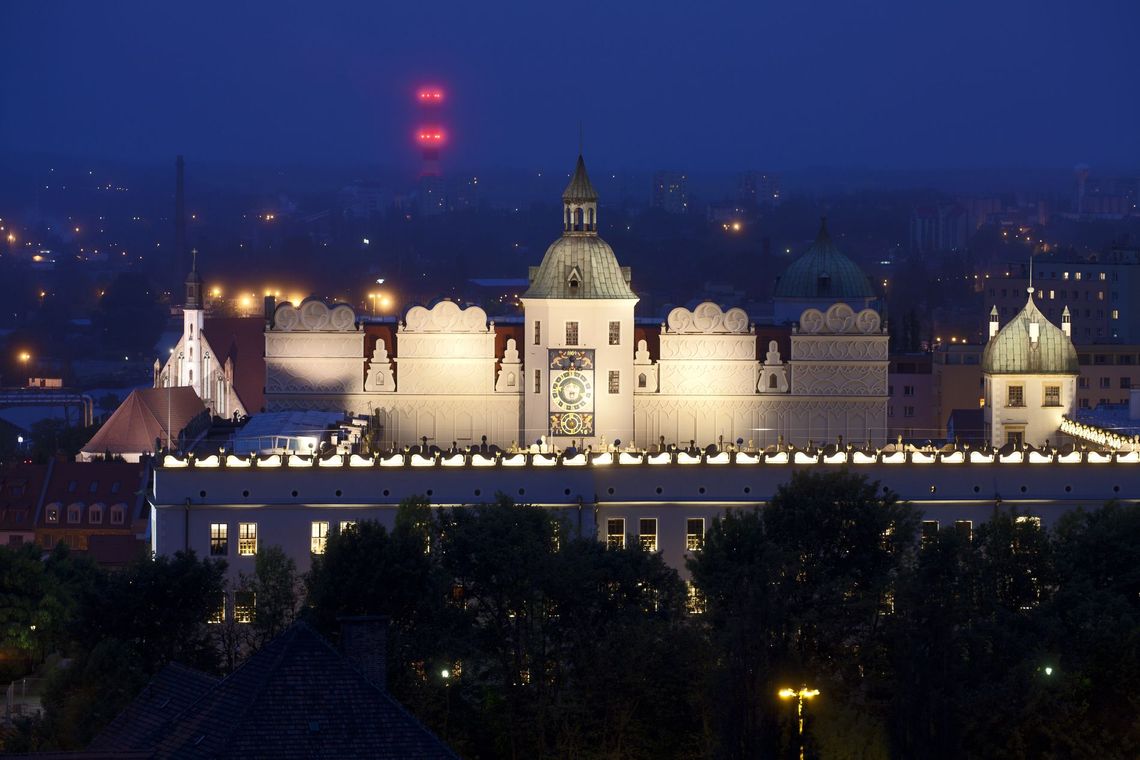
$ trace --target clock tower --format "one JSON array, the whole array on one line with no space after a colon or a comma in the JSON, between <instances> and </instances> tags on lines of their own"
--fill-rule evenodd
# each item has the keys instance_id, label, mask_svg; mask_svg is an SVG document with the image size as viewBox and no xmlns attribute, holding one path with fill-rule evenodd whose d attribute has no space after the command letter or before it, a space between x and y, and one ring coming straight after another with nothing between
<instances>
[{"instance_id":1,"label":"clock tower","mask_svg":"<svg viewBox=\"0 0 1140 760\"><path fill-rule=\"evenodd\" d=\"M528 289L521 299L524 307L525 376L522 444L530 445L545 436L548 442L563 448L576 441L597 447L600 443L631 442L633 435L634 346L633 319L637 297L630 288L630 269L619 265L612 249L598 236L597 193L587 174L583 158L580 154L573 176L563 195L563 234L547 250L539 267L530 267Z\"/></svg>"}]
</instances>

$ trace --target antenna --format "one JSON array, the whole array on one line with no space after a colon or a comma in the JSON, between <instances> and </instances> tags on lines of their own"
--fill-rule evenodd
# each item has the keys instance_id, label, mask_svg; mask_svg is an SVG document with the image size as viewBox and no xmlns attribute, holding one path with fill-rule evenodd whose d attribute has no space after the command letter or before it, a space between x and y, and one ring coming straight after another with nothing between
<instances>
[{"instance_id":1,"label":"antenna","mask_svg":"<svg viewBox=\"0 0 1140 760\"><path fill-rule=\"evenodd\" d=\"M1031 300L1034 292L1033 279L1033 260L1035 252L1031 251L1030 255L1029 270L1029 278L1028 293Z\"/></svg>"}]
</instances>

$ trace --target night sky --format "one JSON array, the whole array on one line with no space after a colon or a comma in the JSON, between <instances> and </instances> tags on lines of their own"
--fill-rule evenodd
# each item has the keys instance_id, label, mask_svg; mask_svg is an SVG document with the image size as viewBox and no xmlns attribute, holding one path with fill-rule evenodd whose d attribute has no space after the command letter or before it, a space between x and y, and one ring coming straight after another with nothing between
<instances>
[{"instance_id":1,"label":"night sky","mask_svg":"<svg viewBox=\"0 0 1140 760\"><path fill-rule=\"evenodd\" d=\"M580 121L591 163L622 169L728 170L751 167L785 169L813 166L891 168L1064 167L1085 161L1101 168L1135 169L1140 162L1140 103L1136 46L1140 6L1135 0L953 0L811 0L737 3L612 0L605 2L253 2L64 2L4 0L0 5L0 152L22 156L32 152L162 162L177 152L215 161L403 166L413 162L414 90L425 82L448 88L449 165L479 168L563 166L577 148Z\"/></svg>"}]
</instances>

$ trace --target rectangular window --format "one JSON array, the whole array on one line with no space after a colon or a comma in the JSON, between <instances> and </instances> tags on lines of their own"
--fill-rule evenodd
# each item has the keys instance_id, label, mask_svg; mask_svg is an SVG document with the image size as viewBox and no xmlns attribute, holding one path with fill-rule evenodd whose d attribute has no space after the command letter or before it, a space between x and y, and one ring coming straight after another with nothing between
<instances>
[{"instance_id":1,"label":"rectangular window","mask_svg":"<svg viewBox=\"0 0 1140 760\"><path fill-rule=\"evenodd\" d=\"M234 593L234 616L235 622L243 624L248 624L253 622L255 611L255 594L251 591L239 591Z\"/></svg>"},{"instance_id":2,"label":"rectangular window","mask_svg":"<svg viewBox=\"0 0 1140 760\"><path fill-rule=\"evenodd\" d=\"M687 595L686 598L686 611L692 615L703 614L706 610L706 601L704 596L691 580L686 582Z\"/></svg>"},{"instance_id":3,"label":"rectangular window","mask_svg":"<svg viewBox=\"0 0 1140 760\"><path fill-rule=\"evenodd\" d=\"M213 624L220 624L225 622L226 618L226 611L227 601L226 594L223 592L219 597L217 606L215 607L208 620L208 623Z\"/></svg>"},{"instance_id":4,"label":"rectangular window","mask_svg":"<svg viewBox=\"0 0 1140 760\"><path fill-rule=\"evenodd\" d=\"M892 406L888 406L888 417L893 417L894 415L894 407Z\"/></svg>"},{"instance_id":5,"label":"rectangular window","mask_svg":"<svg viewBox=\"0 0 1140 760\"><path fill-rule=\"evenodd\" d=\"M642 549L651 552L657 551L658 544L657 539L658 522L656 518L641 518L639 521L639 542Z\"/></svg>"},{"instance_id":6,"label":"rectangular window","mask_svg":"<svg viewBox=\"0 0 1140 760\"><path fill-rule=\"evenodd\" d=\"M621 549L625 547L625 522L624 518L609 518L607 521L607 527L606 544L608 548Z\"/></svg>"},{"instance_id":7,"label":"rectangular window","mask_svg":"<svg viewBox=\"0 0 1140 760\"><path fill-rule=\"evenodd\" d=\"M608 373L608 392L611 394L616 394L620 392L620 371L614 370L610 370Z\"/></svg>"},{"instance_id":8,"label":"rectangular window","mask_svg":"<svg viewBox=\"0 0 1140 760\"><path fill-rule=\"evenodd\" d=\"M1089 399L1085 398L1080 398L1078 401L1078 407L1081 409L1089 409Z\"/></svg>"},{"instance_id":9,"label":"rectangular window","mask_svg":"<svg viewBox=\"0 0 1140 760\"><path fill-rule=\"evenodd\" d=\"M936 540L939 528L939 522L934 520L925 520L921 522L920 547L924 548Z\"/></svg>"},{"instance_id":10,"label":"rectangular window","mask_svg":"<svg viewBox=\"0 0 1140 760\"><path fill-rule=\"evenodd\" d=\"M904 385L903 392L903 396L915 396L915 387L912 385Z\"/></svg>"},{"instance_id":11,"label":"rectangular window","mask_svg":"<svg viewBox=\"0 0 1140 760\"><path fill-rule=\"evenodd\" d=\"M1108 377L1101 377L1099 381L1099 387L1102 389L1111 389L1111 379Z\"/></svg>"},{"instance_id":12,"label":"rectangular window","mask_svg":"<svg viewBox=\"0 0 1140 760\"><path fill-rule=\"evenodd\" d=\"M686 521L686 551L691 552L696 552L701 550L703 546L705 531L704 518L688 518Z\"/></svg>"},{"instance_id":13,"label":"rectangular window","mask_svg":"<svg viewBox=\"0 0 1140 760\"><path fill-rule=\"evenodd\" d=\"M73 524L79 523L81 519L81 507L73 504L68 507L67 512L67 522Z\"/></svg>"},{"instance_id":14,"label":"rectangular window","mask_svg":"<svg viewBox=\"0 0 1140 760\"><path fill-rule=\"evenodd\" d=\"M1131 381L1129 376L1122 376L1120 379L1120 389L1131 389Z\"/></svg>"},{"instance_id":15,"label":"rectangular window","mask_svg":"<svg viewBox=\"0 0 1140 760\"><path fill-rule=\"evenodd\" d=\"M972 520L956 520L954 526L958 536L968 542L972 540Z\"/></svg>"},{"instance_id":16,"label":"rectangular window","mask_svg":"<svg viewBox=\"0 0 1140 760\"><path fill-rule=\"evenodd\" d=\"M1078 378L1078 387L1082 389L1089 389L1089 378L1084 376Z\"/></svg>"},{"instance_id":17,"label":"rectangular window","mask_svg":"<svg viewBox=\"0 0 1140 760\"><path fill-rule=\"evenodd\" d=\"M567 322L565 326L565 344L568 346L577 346L579 339L579 324L576 320L572 322Z\"/></svg>"},{"instance_id":18,"label":"rectangular window","mask_svg":"<svg viewBox=\"0 0 1140 760\"><path fill-rule=\"evenodd\" d=\"M621 331L621 325L620 321L609 321L609 333L608 337L609 345L620 345Z\"/></svg>"},{"instance_id":19,"label":"rectangular window","mask_svg":"<svg viewBox=\"0 0 1140 760\"><path fill-rule=\"evenodd\" d=\"M1114 321L1119 319L1119 310L1117 309L1112 309L1111 312L1111 317Z\"/></svg>"},{"instance_id":20,"label":"rectangular window","mask_svg":"<svg viewBox=\"0 0 1140 760\"><path fill-rule=\"evenodd\" d=\"M1049 407L1057 407L1061 405L1060 389L1060 385L1044 385L1044 406Z\"/></svg>"},{"instance_id":21,"label":"rectangular window","mask_svg":"<svg viewBox=\"0 0 1140 760\"><path fill-rule=\"evenodd\" d=\"M324 553L326 549L329 529L329 523L326 521L313 521L311 524L311 553L319 555Z\"/></svg>"},{"instance_id":22,"label":"rectangular window","mask_svg":"<svg viewBox=\"0 0 1140 760\"><path fill-rule=\"evenodd\" d=\"M89 488L89 492L93 494L97 492L99 484L99 480L95 480L90 483Z\"/></svg>"},{"instance_id":23,"label":"rectangular window","mask_svg":"<svg viewBox=\"0 0 1140 760\"><path fill-rule=\"evenodd\" d=\"M110 514L110 523L114 525L120 525L124 524L125 512L121 505L115 505L111 507Z\"/></svg>"},{"instance_id":24,"label":"rectangular window","mask_svg":"<svg viewBox=\"0 0 1140 760\"><path fill-rule=\"evenodd\" d=\"M210 556L226 556L228 552L228 524L224 523L211 523L210 528Z\"/></svg>"},{"instance_id":25,"label":"rectangular window","mask_svg":"<svg viewBox=\"0 0 1140 760\"><path fill-rule=\"evenodd\" d=\"M339 524L339 532L342 534L346 533L349 529L354 529L356 525L356 521L352 520L347 521L341 521Z\"/></svg>"},{"instance_id":26,"label":"rectangular window","mask_svg":"<svg viewBox=\"0 0 1140 760\"><path fill-rule=\"evenodd\" d=\"M89 522L93 524L102 524L103 520L103 508L99 505L94 505L89 511Z\"/></svg>"},{"instance_id":27,"label":"rectangular window","mask_svg":"<svg viewBox=\"0 0 1140 760\"><path fill-rule=\"evenodd\" d=\"M1082 273L1080 272L1075 272L1074 275L1074 279L1078 281L1082 280Z\"/></svg>"},{"instance_id":28,"label":"rectangular window","mask_svg":"<svg viewBox=\"0 0 1140 760\"><path fill-rule=\"evenodd\" d=\"M1007 444L1011 444L1016 448L1021 449L1024 445L1024 431L1007 431L1006 439Z\"/></svg>"},{"instance_id":29,"label":"rectangular window","mask_svg":"<svg viewBox=\"0 0 1140 760\"><path fill-rule=\"evenodd\" d=\"M536 394L541 394L541 370L536 369L534 372L533 392Z\"/></svg>"},{"instance_id":30,"label":"rectangular window","mask_svg":"<svg viewBox=\"0 0 1140 760\"><path fill-rule=\"evenodd\" d=\"M239 545L238 550L239 556L254 556L257 552L257 523L239 523Z\"/></svg>"},{"instance_id":31,"label":"rectangular window","mask_svg":"<svg viewBox=\"0 0 1140 760\"><path fill-rule=\"evenodd\" d=\"M534 330L533 339L534 345L541 345L541 322L537 320L534 323Z\"/></svg>"},{"instance_id":32,"label":"rectangular window","mask_svg":"<svg viewBox=\"0 0 1140 760\"><path fill-rule=\"evenodd\" d=\"M904 406L904 417L913 417L914 415L915 407L911 406Z\"/></svg>"},{"instance_id":33,"label":"rectangular window","mask_svg":"<svg viewBox=\"0 0 1140 760\"><path fill-rule=\"evenodd\" d=\"M1007 391L1007 407L1025 407L1024 392L1024 386L1020 385L1009 385Z\"/></svg>"}]
</instances>

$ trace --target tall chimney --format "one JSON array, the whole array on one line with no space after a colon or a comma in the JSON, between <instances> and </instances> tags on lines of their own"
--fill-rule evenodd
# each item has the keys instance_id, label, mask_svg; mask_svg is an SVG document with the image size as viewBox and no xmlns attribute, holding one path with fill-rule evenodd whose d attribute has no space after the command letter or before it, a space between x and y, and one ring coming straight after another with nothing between
<instances>
[{"instance_id":1,"label":"tall chimney","mask_svg":"<svg viewBox=\"0 0 1140 760\"><path fill-rule=\"evenodd\" d=\"M389 620L388 616L369 615L338 617L341 627L341 646L344 656L367 677L377 687L386 691L387 655L387 641Z\"/></svg>"},{"instance_id":2,"label":"tall chimney","mask_svg":"<svg viewBox=\"0 0 1140 760\"><path fill-rule=\"evenodd\" d=\"M173 265L175 270L173 279L174 289L183 280L189 270L186 259L186 228L184 182L184 160L182 155L177 155L176 162L175 231L174 260Z\"/></svg>"}]
</instances>

